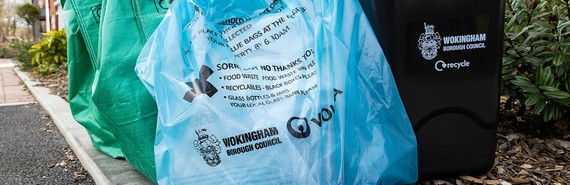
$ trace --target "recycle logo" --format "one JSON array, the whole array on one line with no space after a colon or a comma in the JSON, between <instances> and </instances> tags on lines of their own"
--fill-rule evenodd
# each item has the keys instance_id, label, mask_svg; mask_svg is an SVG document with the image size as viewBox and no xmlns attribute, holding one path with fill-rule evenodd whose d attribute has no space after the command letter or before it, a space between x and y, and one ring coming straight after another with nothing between
<instances>
[{"instance_id":1,"label":"recycle logo","mask_svg":"<svg viewBox=\"0 0 570 185\"><path fill-rule=\"evenodd\" d=\"M166 13L166 12L170 7L171 3L172 5L173 0L154 0L155 7L157 11L157 13Z\"/></svg>"},{"instance_id":2,"label":"recycle logo","mask_svg":"<svg viewBox=\"0 0 570 185\"><path fill-rule=\"evenodd\" d=\"M100 5L96 5L91 7L91 11L95 20L96 23L100 23L101 14L102 4L98 4Z\"/></svg>"},{"instance_id":3,"label":"recycle logo","mask_svg":"<svg viewBox=\"0 0 570 185\"><path fill-rule=\"evenodd\" d=\"M193 102L194 98L202 94L205 94L211 97L216 94L218 90L209 82L208 83L207 78L211 76L213 74L213 70L212 70L208 67L204 65L202 65L199 72L200 78L186 83L191 89L187 91L183 98L185 100L189 102Z\"/></svg>"}]
</instances>

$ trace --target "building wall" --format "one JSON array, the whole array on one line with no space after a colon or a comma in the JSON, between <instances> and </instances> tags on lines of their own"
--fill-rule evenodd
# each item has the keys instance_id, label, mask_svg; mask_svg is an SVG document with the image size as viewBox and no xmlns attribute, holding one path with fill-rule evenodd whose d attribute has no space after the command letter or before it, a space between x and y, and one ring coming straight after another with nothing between
<instances>
[{"instance_id":1,"label":"building wall","mask_svg":"<svg viewBox=\"0 0 570 185\"><path fill-rule=\"evenodd\" d=\"M48 32L51 30L60 30L64 29L63 11L61 1L59 0L45 0L46 4L47 4L46 8L47 8L46 12L48 12L48 17L47 15L46 21L50 23L48 23L46 28L46 32Z\"/></svg>"},{"instance_id":2,"label":"building wall","mask_svg":"<svg viewBox=\"0 0 570 185\"><path fill-rule=\"evenodd\" d=\"M63 12L63 8L60 0L55 0L56 2L56 10L57 20L58 30L64 29L65 28Z\"/></svg>"}]
</instances>

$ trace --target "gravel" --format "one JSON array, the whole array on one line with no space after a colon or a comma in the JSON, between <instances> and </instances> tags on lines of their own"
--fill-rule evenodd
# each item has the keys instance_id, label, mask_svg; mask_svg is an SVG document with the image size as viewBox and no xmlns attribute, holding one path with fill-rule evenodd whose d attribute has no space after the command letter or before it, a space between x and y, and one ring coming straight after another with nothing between
<instances>
[{"instance_id":1,"label":"gravel","mask_svg":"<svg viewBox=\"0 0 570 185\"><path fill-rule=\"evenodd\" d=\"M47 113L37 104L26 104L28 105L8 106L0 106L0 184L12 185L23 184L95 184L74 155L66 141L53 124Z\"/></svg>"}]
</instances>

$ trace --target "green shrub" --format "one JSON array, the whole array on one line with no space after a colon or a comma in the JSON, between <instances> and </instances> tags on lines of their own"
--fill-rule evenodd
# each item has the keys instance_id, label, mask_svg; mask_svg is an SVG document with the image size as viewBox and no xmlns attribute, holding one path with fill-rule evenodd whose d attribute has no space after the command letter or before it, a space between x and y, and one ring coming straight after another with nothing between
<instances>
[{"instance_id":1,"label":"green shrub","mask_svg":"<svg viewBox=\"0 0 570 185\"><path fill-rule=\"evenodd\" d=\"M19 67L24 70L28 70L33 68L34 67L31 62L31 56L32 56L28 51L34 44L33 42L17 41L19 42L14 42L10 44L10 49L11 47L14 52L13 60L14 59L20 62Z\"/></svg>"},{"instance_id":2,"label":"green shrub","mask_svg":"<svg viewBox=\"0 0 570 185\"><path fill-rule=\"evenodd\" d=\"M45 38L38 43L32 46L28 52L32 55L31 62L34 67L33 71L40 75L45 75L50 74L56 71L59 66L67 63L67 48L66 35L64 30L59 31L55 30L43 34Z\"/></svg>"},{"instance_id":3,"label":"green shrub","mask_svg":"<svg viewBox=\"0 0 570 185\"><path fill-rule=\"evenodd\" d=\"M511 109L513 101L518 100L523 104L519 110L519 114L523 114L528 106L536 114L541 115L545 121L558 120L569 114L570 94L570 11L570 7L567 1L557 0L507 0L505 6L505 34L503 64L503 74L502 89L503 93L509 96L506 107Z\"/></svg>"},{"instance_id":4,"label":"green shrub","mask_svg":"<svg viewBox=\"0 0 570 185\"><path fill-rule=\"evenodd\" d=\"M14 57L14 53L15 54L12 48L8 47L10 46L0 44L0 58L10 58Z\"/></svg>"}]
</instances>

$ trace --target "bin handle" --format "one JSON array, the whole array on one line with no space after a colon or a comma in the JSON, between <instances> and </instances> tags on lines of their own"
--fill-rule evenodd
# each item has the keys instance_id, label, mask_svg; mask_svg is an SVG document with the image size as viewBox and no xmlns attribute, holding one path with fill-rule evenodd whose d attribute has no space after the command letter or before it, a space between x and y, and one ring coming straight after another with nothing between
<instances>
[{"instance_id":1,"label":"bin handle","mask_svg":"<svg viewBox=\"0 0 570 185\"><path fill-rule=\"evenodd\" d=\"M463 115L470 118L475 121L476 124L485 129L496 129L497 125L496 122L487 122L482 119L474 113L464 108L456 107L446 107L432 112L421 119L414 127L414 132L418 132L428 121L434 118L443 114L450 113L454 113Z\"/></svg>"}]
</instances>

